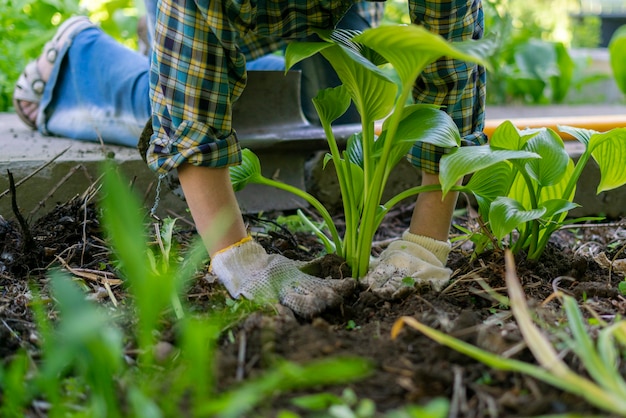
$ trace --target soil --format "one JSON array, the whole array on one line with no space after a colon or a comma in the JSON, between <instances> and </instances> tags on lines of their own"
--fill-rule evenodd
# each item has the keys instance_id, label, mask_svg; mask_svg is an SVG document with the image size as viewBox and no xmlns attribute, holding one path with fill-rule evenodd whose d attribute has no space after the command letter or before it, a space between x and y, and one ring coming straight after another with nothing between
<instances>
[{"instance_id":1,"label":"soil","mask_svg":"<svg viewBox=\"0 0 626 418\"><path fill-rule=\"evenodd\" d=\"M234 325L220 343L217 364L220 387L225 389L261 374L278 358L300 363L336 356L359 356L369 360L374 367L368 378L346 385L360 398L374 401L379 415L408 404L423 405L440 396L450 401L450 417L511 417L571 413L608 416L581 399L522 374L492 370L483 364L434 342L417 331L406 328L396 340L390 337L391 327L401 316L409 316L485 349L536 364L508 310L480 285L481 280L501 295L507 295L503 277L504 264L502 251L488 251L473 257L471 242L455 241L448 266L454 271L452 283L439 293L425 286L398 300L382 300L367 290L357 288L338 308L329 310L314 318L300 318L285 310L258 310ZM15 217L0 219L0 359L6 363L21 347L35 354L39 351L37 332L29 305L31 298L29 287L35 285L44 295L47 290L46 272L54 265L62 265L76 274L108 271L112 277L117 277L101 226L97 207L77 199L60 205L39 220L30 223L27 234ZM617 289L625 275L595 261L602 252L609 260L625 258L626 231L624 222L615 221L564 229L554 234L542 258L534 263L526 260L523 254L516 257L517 273L533 310L548 323L562 323L563 313L555 289L575 296L586 316L596 316L610 322L626 315L626 300ZM315 236L274 226L273 220L280 214L266 214L263 219L246 216L250 228L268 251L303 260L313 259L323 250ZM207 271L200 272L187 294L188 304L197 311L209 310L219 300L228 299L224 290ZM373 249L374 256L408 227L413 205L408 204L391 211L379 230ZM277 396L269 399L257 412L257 416L275 416L277 410L286 409L307 415L291 403L292 397L310 393L328 392L341 395L347 386L331 386ZM112 306L100 282L82 274L88 296L95 303ZM176 237L183 246L194 234L190 220L182 215ZM564 359L576 372L583 373L582 366L571 352L560 347ZM466 216L455 218L455 223L474 230L478 228L476 220ZM122 301L126 295L122 284L111 286L116 298ZM344 273L334 261L329 271L336 276ZM163 332L165 342L175 345L176 340ZM451 238L459 237L459 230L453 228ZM626 366L621 363L622 375L626 375ZM335 220L341 228L341 215Z\"/></svg>"}]
</instances>

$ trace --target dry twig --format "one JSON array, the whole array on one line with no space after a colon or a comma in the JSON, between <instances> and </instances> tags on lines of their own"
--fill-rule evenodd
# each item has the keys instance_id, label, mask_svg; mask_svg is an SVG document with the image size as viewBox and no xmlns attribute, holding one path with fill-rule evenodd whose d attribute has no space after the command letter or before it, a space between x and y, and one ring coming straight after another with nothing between
<instances>
[{"instance_id":1,"label":"dry twig","mask_svg":"<svg viewBox=\"0 0 626 418\"><path fill-rule=\"evenodd\" d=\"M68 147L62 151L51 159L43 164L37 168L31 173L15 184L15 188L19 187L28 180L45 168L65 153L71 147ZM10 189L8 189L1 193L0 194L0 198L1 198L10 193Z\"/></svg>"}]
</instances>

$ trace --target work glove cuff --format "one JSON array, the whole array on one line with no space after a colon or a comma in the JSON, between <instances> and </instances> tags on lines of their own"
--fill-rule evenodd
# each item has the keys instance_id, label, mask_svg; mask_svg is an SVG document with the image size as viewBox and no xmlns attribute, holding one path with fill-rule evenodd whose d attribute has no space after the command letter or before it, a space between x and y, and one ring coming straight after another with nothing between
<instances>
[{"instance_id":1,"label":"work glove cuff","mask_svg":"<svg viewBox=\"0 0 626 418\"><path fill-rule=\"evenodd\" d=\"M451 243L448 241L441 241L428 237L411 233L407 229L402 236L402 240L417 244L429 251L441 262L444 267L447 263L449 254L451 250Z\"/></svg>"},{"instance_id":2,"label":"work glove cuff","mask_svg":"<svg viewBox=\"0 0 626 418\"><path fill-rule=\"evenodd\" d=\"M221 250L214 254L211 260L210 269L218 278L230 293L232 297L237 298L241 293L241 291L247 281L253 278L251 272L261 270L267 263L268 255L262 246L256 242L248 235L246 238Z\"/></svg>"}]
</instances>

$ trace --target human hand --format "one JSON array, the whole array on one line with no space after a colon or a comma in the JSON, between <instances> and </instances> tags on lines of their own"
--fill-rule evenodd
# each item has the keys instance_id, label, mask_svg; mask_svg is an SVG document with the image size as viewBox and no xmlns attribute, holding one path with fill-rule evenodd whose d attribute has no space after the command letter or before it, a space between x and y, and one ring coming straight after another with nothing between
<instances>
[{"instance_id":1,"label":"human hand","mask_svg":"<svg viewBox=\"0 0 626 418\"><path fill-rule=\"evenodd\" d=\"M255 242L250 237L217 253L210 262L212 270L234 298L241 296L262 303L272 303L279 302L293 310L297 314L305 317L309 317L319 313L328 308L336 306L341 303L343 295L348 294L355 287L355 282L352 278L342 279L323 279L303 273L299 268L304 264L277 254L267 254L261 245Z\"/></svg>"},{"instance_id":2,"label":"human hand","mask_svg":"<svg viewBox=\"0 0 626 418\"><path fill-rule=\"evenodd\" d=\"M365 277L361 279L361 285L370 289L379 296L386 299L399 298L414 290L413 284L429 282L435 291L440 291L449 281L451 274L451 270L445 266L450 249L450 243L435 240L431 238L412 234L407 231L403 235L402 239L391 243L370 266L370 270Z\"/></svg>"}]
</instances>

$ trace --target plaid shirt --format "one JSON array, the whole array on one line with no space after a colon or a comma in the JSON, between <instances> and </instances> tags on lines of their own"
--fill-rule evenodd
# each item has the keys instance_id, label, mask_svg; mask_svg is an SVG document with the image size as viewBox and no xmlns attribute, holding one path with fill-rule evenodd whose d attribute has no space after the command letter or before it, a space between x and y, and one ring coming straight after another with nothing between
<instances>
[{"instance_id":1,"label":"plaid shirt","mask_svg":"<svg viewBox=\"0 0 626 418\"><path fill-rule=\"evenodd\" d=\"M147 154L148 165L155 171L165 173L185 162L208 167L225 167L241 163L241 150L231 124L232 104L241 94L246 82L245 60L257 58L284 46L285 41L310 35L313 28L333 28L354 0L174 0L160 0L157 15L156 30L150 77L153 134ZM461 130L461 134L472 143L482 143L485 139L482 133L484 109L484 72L481 68L452 60L442 59L426 69L416 84L414 95L417 101L444 105ZM479 0L459 1L427 1L409 0L409 8L413 21L451 40L482 37L482 11ZM434 173L443 151L417 143L408 157L414 164ZM383 8L380 3L358 3L359 10L374 26L378 21Z\"/></svg>"}]
</instances>

